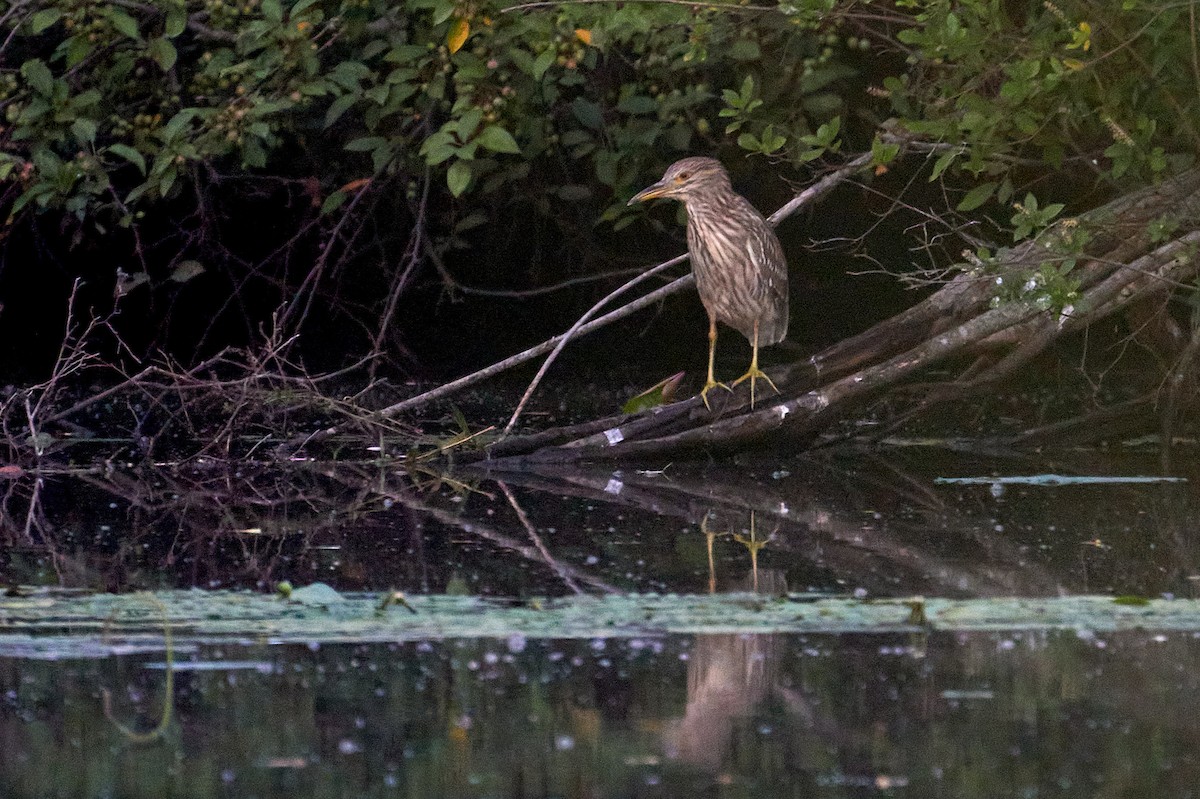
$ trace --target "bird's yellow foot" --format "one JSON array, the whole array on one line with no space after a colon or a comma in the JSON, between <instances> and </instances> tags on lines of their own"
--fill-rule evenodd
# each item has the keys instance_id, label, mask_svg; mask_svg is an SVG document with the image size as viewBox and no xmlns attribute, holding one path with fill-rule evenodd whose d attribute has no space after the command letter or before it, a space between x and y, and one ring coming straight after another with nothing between
<instances>
[{"instance_id":1,"label":"bird's yellow foot","mask_svg":"<svg viewBox=\"0 0 1200 799\"><path fill-rule=\"evenodd\" d=\"M724 389L727 391L733 391L728 385L709 379L701 390L700 395L706 407L711 410L707 395L710 390L715 387L719 387Z\"/></svg>"},{"instance_id":2,"label":"bird's yellow foot","mask_svg":"<svg viewBox=\"0 0 1200 799\"><path fill-rule=\"evenodd\" d=\"M759 377L765 380L777 394L780 393L778 389L768 375L755 365L752 365L745 374L735 380L731 385L736 386L748 379L751 381L751 407L754 408L755 398L755 382Z\"/></svg>"}]
</instances>

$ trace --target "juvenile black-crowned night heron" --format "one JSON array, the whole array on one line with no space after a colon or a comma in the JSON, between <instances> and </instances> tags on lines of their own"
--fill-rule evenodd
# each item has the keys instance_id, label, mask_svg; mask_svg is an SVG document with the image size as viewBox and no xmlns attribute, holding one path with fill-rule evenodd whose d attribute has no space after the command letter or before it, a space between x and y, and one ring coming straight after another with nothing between
<instances>
[{"instance_id":1,"label":"juvenile black-crowned night heron","mask_svg":"<svg viewBox=\"0 0 1200 799\"><path fill-rule=\"evenodd\" d=\"M740 331L752 344L753 354L749 370L732 384L751 380L751 408L754 403L756 379L761 377L779 393L772 380L758 368L758 349L784 340L788 325L788 278L786 261L780 244L770 225L746 199L734 192L727 172L717 160L705 157L687 157L669 166L662 179L635 195L628 204L660 197L676 199L685 204L688 218L686 237L698 291L709 318L708 377L700 396L708 407L707 393L714 387L730 388L714 379L714 358L718 321Z\"/></svg>"}]
</instances>

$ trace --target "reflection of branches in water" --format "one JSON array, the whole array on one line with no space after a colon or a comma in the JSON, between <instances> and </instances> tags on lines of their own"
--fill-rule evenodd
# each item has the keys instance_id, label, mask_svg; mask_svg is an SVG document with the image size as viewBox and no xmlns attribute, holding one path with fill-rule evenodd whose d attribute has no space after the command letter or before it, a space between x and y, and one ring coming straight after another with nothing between
<instances>
[{"instance_id":1,"label":"reflection of branches in water","mask_svg":"<svg viewBox=\"0 0 1200 799\"><path fill-rule=\"evenodd\" d=\"M407 491L392 488L388 493L389 498L427 515L443 524L461 529L471 535L491 543L531 561L546 563L546 556L543 549L518 543L514 538L499 532L490 525L464 518L459 514L450 512L432 505ZM582 570L554 560L553 570L564 580L568 578L606 593L621 593L620 589Z\"/></svg>"},{"instance_id":2,"label":"reflection of branches in water","mask_svg":"<svg viewBox=\"0 0 1200 799\"><path fill-rule=\"evenodd\" d=\"M525 518L522 523L535 542L531 547L484 524L472 523L436 504L450 491L460 496L476 489L458 480L437 480L422 492L418 475L396 474L375 464L294 463L286 471L267 465L207 463L141 472L43 472L10 482L0 500L0 514L10 549L20 542L52 560L60 583L119 591L160 582L139 569L168 570L188 585L243 584L262 586L310 572L314 579L329 579L329 561L334 562L343 585L350 588L396 577L384 570L389 565L410 576L412 587L428 591L430 573L445 571L443 562L430 563L421 528L424 517L459 529L551 571L571 590L619 591L604 581L554 558ZM406 534L408 543L390 548L401 555L393 565L381 560L380 538ZM89 538L86 530L115 530ZM28 520L28 536L22 534L21 520Z\"/></svg>"},{"instance_id":3,"label":"reflection of branches in water","mask_svg":"<svg viewBox=\"0 0 1200 799\"><path fill-rule=\"evenodd\" d=\"M497 482L518 517L520 522L547 564L574 593L579 594L584 593L568 572L552 556L529 520L527 515L510 489L501 481Z\"/></svg>"},{"instance_id":4,"label":"reflection of branches in water","mask_svg":"<svg viewBox=\"0 0 1200 799\"><path fill-rule=\"evenodd\" d=\"M683 519L712 532L747 524L753 511L759 524L778 525L778 535L770 547L777 559L785 553L800 554L810 562L850 577L873 592L892 593L898 590L921 590L952 595L1054 594L1061 582L1037 564L1031 564L1018 543L980 528L978 524L947 505L899 468L856 470L852 480L834 464L811 458L793 467L806 473L768 481L746 469L719 469L680 464L669 482L656 475L602 467L541 465L536 474L503 472L504 481L559 496L567 494ZM930 530L952 531L959 539L950 542L929 536ZM950 557L944 555L947 542L958 546L962 555ZM964 534L972 543L971 552L961 547Z\"/></svg>"},{"instance_id":5,"label":"reflection of branches in water","mask_svg":"<svg viewBox=\"0 0 1200 799\"><path fill-rule=\"evenodd\" d=\"M103 475L97 472L42 472L9 487L2 509L7 519L34 506L48 509L34 521L28 542L51 555L62 583L121 590L151 578L138 578L138 568L167 569L191 584L269 581L281 568L295 568L287 560L341 534L341 528L365 515L339 486L297 469L285 480L280 474L245 466L233 470L209 463L206 468L166 469L136 473L113 470ZM36 486L37 494L31 499L23 485ZM338 508L342 515L330 515L330 508ZM190 574L180 571L190 565Z\"/></svg>"},{"instance_id":6,"label":"reflection of branches in water","mask_svg":"<svg viewBox=\"0 0 1200 799\"><path fill-rule=\"evenodd\" d=\"M42 533L50 524L46 516L42 499L44 480L39 476L26 476L26 479L11 479L0 501L0 529L7 541L3 550L10 558L17 553L39 547L44 550L60 579L63 575L64 557L58 550L53 539L47 539Z\"/></svg>"}]
</instances>

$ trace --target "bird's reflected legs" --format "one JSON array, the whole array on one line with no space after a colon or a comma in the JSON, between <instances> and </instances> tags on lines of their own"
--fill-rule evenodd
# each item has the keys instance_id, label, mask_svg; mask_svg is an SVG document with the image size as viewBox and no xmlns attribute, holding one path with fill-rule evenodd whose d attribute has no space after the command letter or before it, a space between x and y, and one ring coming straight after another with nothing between
<instances>
[{"instance_id":1,"label":"bird's reflected legs","mask_svg":"<svg viewBox=\"0 0 1200 799\"><path fill-rule=\"evenodd\" d=\"M757 360L758 352L758 341L759 327L758 322L754 322L754 327L752 347L753 348L752 361L749 368L745 374L735 380L732 385L736 386L747 379L751 380L751 408L754 408L755 398L755 380L760 377L764 379L778 395L780 392L768 375L759 369Z\"/></svg>"},{"instance_id":2,"label":"bird's reflected legs","mask_svg":"<svg viewBox=\"0 0 1200 799\"><path fill-rule=\"evenodd\" d=\"M711 410L707 396L708 391L714 387L720 387L726 389L727 391L731 390L727 385L715 381L714 372L714 368L715 346L717 337L716 320L710 315L709 340L709 351L707 381L701 391L700 395L706 407Z\"/></svg>"}]
</instances>

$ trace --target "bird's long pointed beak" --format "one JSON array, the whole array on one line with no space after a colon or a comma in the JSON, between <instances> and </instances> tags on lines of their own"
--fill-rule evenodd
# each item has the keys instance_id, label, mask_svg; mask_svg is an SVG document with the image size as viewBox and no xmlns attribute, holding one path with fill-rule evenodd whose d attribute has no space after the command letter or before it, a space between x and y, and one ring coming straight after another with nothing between
<instances>
[{"instance_id":1,"label":"bird's long pointed beak","mask_svg":"<svg viewBox=\"0 0 1200 799\"><path fill-rule=\"evenodd\" d=\"M628 201L627 205L631 205L658 197L663 196L667 191L669 187L661 181L660 181L649 186L635 195Z\"/></svg>"}]
</instances>

